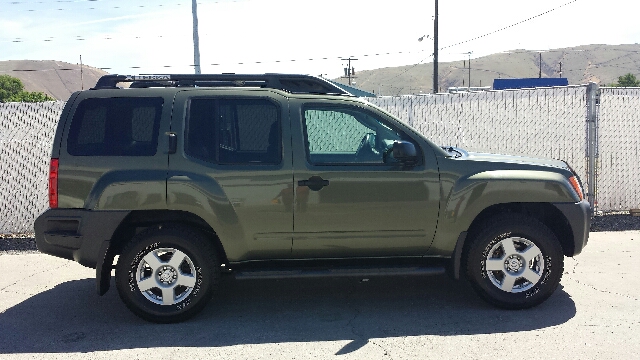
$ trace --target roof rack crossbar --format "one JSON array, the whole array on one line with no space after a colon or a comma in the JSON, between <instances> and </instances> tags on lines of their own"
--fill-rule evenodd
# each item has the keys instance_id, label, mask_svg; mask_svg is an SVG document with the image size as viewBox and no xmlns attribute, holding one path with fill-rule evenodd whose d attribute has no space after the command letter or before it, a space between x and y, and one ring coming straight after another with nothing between
<instances>
[{"instance_id":1,"label":"roof rack crossbar","mask_svg":"<svg viewBox=\"0 0 640 360\"><path fill-rule=\"evenodd\" d=\"M287 74L177 74L155 75L124 75L113 74L102 76L92 90L101 89L116 89L118 83L126 82L131 83L130 87L138 88L155 87L179 87L183 86L214 87L257 87L278 89L293 93L304 93L350 95L352 94L338 86L322 78L309 75Z\"/></svg>"}]
</instances>

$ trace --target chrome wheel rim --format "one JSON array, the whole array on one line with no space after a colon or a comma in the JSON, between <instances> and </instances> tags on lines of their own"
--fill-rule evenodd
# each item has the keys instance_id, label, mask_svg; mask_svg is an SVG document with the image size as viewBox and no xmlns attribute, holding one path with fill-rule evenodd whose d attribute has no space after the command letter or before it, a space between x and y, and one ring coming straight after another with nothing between
<instances>
[{"instance_id":1,"label":"chrome wheel rim","mask_svg":"<svg viewBox=\"0 0 640 360\"><path fill-rule=\"evenodd\" d=\"M485 273L494 286L503 291L510 293L517 293L529 290L538 283L545 269L545 261L541 251L532 241L519 237L509 237L498 242L488 251L485 261Z\"/></svg>"},{"instance_id":2,"label":"chrome wheel rim","mask_svg":"<svg viewBox=\"0 0 640 360\"><path fill-rule=\"evenodd\" d=\"M145 298L154 303L160 305L173 305L179 303L191 294L196 283L196 269L191 259L181 251L173 248L160 248L147 253L140 262L137 268L135 279L139 290Z\"/></svg>"}]
</instances>

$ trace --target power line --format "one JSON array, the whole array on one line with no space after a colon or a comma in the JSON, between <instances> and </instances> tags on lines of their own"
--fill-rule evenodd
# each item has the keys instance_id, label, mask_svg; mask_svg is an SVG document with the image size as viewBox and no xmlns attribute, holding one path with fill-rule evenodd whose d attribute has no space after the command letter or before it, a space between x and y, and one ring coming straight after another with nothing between
<instances>
[{"instance_id":1,"label":"power line","mask_svg":"<svg viewBox=\"0 0 640 360\"><path fill-rule=\"evenodd\" d=\"M441 50L456 46L463 44L489 36L502 31L513 27L545 15L563 7L576 2L579 0L573 0L571 1L552 9L531 17L529 18L513 24L499 29L467 40L450 45L444 47L439 50Z\"/></svg>"},{"instance_id":2,"label":"power line","mask_svg":"<svg viewBox=\"0 0 640 360\"><path fill-rule=\"evenodd\" d=\"M521 24L539 17L554 11L558 9L573 3L577 2L579 0L573 0L557 7L516 23L482 35L460 42L440 48L438 50L442 50L463 44L486 37L490 35L494 34ZM409 69L393 78L392 79L402 75L419 64L423 62L429 58L425 58L417 64ZM430 57L434 57L434 54L431 54Z\"/></svg>"}]
</instances>

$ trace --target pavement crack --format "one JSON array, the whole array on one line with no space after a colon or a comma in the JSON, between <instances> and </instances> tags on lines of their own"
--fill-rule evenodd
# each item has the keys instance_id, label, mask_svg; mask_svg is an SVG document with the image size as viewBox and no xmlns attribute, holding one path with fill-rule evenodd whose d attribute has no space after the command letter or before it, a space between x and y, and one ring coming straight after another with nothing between
<instances>
[{"instance_id":1,"label":"pavement crack","mask_svg":"<svg viewBox=\"0 0 640 360\"><path fill-rule=\"evenodd\" d=\"M588 288L592 289L601 293L609 294L610 295L614 295L618 296L637 301L639 299L628 295L619 293L617 292L604 290L600 289L595 286L578 281L580 280L569 278L573 281L578 284Z\"/></svg>"},{"instance_id":2,"label":"pavement crack","mask_svg":"<svg viewBox=\"0 0 640 360\"><path fill-rule=\"evenodd\" d=\"M41 274L62 268L70 265L70 263L67 263L54 268L48 268L38 272L32 274L24 278L19 279L12 283L2 288L0 288L0 292L2 292L9 288L37 275Z\"/></svg>"},{"instance_id":3,"label":"pavement crack","mask_svg":"<svg viewBox=\"0 0 640 360\"><path fill-rule=\"evenodd\" d=\"M347 322L348 327L349 325L350 331L353 333L356 338L363 339L364 337L363 335L358 333L355 328L355 326L353 323L360 315L361 314L359 310L360 309L354 308L355 313L353 317Z\"/></svg>"},{"instance_id":4,"label":"pavement crack","mask_svg":"<svg viewBox=\"0 0 640 360\"><path fill-rule=\"evenodd\" d=\"M383 346L379 344L374 341L370 341L372 344L377 346L384 352L383 355L383 356L388 357L393 360L393 358L387 349Z\"/></svg>"},{"instance_id":5,"label":"pavement crack","mask_svg":"<svg viewBox=\"0 0 640 360\"><path fill-rule=\"evenodd\" d=\"M353 317L348 321L346 325L354 336L353 341L346 345L334 355L342 355L353 352L361 348L366 345L370 340L358 332L355 327L354 322L360 315L360 311L356 308L354 308L355 313Z\"/></svg>"},{"instance_id":6,"label":"pavement crack","mask_svg":"<svg viewBox=\"0 0 640 360\"><path fill-rule=\"evenodd\" d=\"M574 264L572 269L570 273L566 273L570 276L564 277L573 281L578 284L583 286L605 294L621 296L622 297L637 301L639 299L628 295L615 292L611 291L603 290L600 289L595 286L585 283L581 282L581 281L571 277L571 275L577 275L576 271L578 264L579 266L579 261L575 260L575 258L573 258L574 260Z\"/></svg>"}]
</instances>

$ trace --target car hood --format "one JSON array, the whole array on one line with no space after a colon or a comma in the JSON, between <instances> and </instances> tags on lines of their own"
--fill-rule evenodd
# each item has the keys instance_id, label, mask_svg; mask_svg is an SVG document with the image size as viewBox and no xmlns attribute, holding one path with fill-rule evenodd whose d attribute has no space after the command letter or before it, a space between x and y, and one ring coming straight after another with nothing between
<instances>
[{"instance_id":1,"label":"car hood","mask_svg":"<svg viewBox=\"0 0 640 360\"><path fill-rule=\"evenodd\" d=\"M444 150L457 160L480 162L510 164L549 167L570 170L570 169L567 163L561 160L521 156L498 154L475 152L468 152L463 149L452 147L443 147Z\"/></svg>"},{"instance_id":2,"label":"car hood","mask_svg":"<svg viewBox=\"0 0 640 360\"><path fill-rule=\"evenodd\" d=\"M547 166L568 169L567 165L564 161L551 159L539 158L532 157L497 154L483 153L469 152L467 158L469 160L475 161L494 162L511 163Z\"/></svg>"}]
</instances>

